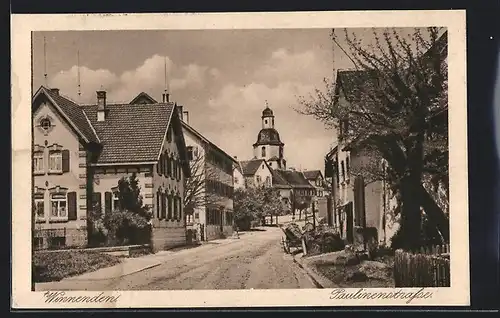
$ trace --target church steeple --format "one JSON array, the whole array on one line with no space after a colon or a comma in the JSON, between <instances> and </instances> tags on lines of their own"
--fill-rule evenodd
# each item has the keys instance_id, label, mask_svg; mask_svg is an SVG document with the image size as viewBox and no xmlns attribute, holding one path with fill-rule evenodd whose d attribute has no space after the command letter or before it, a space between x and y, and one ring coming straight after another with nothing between
<instances>
[{"instance_id":1,"label":"church steeple","mask_svg":"<svg viewBox=\"0 0 500 318\"><path fill-rule=\"evenodd\" d=\"M262 128L257 137L257 142L253 144L254 158L263 159L274 169L286 169L286 162L284 158L284 144L280 139L279 133L275 128L274 116L273 112L269 107L267 100L266 103L266 107L262 112L261 121L262 119Z\"/></svg>"},{"instance_id":2,"label":"church steeple","mask_svg":"<svg viewBox=\"0 0 500 318\"><path fill-rule=\"evenodd\" d=\"M266 105L266 108L263 110L262 115L262 129L270 128L274 128L274 116L273 111L269 108L267 100L265 101Z\"/></svg>"}]
</instances>

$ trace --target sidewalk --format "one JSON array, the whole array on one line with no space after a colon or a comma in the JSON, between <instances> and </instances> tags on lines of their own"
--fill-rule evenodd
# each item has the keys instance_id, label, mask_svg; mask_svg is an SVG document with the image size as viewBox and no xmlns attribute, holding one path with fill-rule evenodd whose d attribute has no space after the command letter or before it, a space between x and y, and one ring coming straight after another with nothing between
<instances>
[{"instance_id":1,"label":"sidewalk","mask_svg":"<svg viewBox=\"0 0 500 318\"><path fill-rule=\"evenodd\" d=\"M312 266L312 260L307 258L303 257L303 253L298 253L293 256L293 261L308 274L318 288L337 288L337 286L331 281L319 273L315 269L313 264Z\"/></svg>"},{"instance_id":2,"label":"sidewalk","mask_svg":"<svg viewBox=\"0 0 500 318\"><path fill-rule=\"evenodd\" d=\"M218 246L230 244L240 240L229 237L225 239L220 239L204 242L200 245L196 246L182 246L171 249L158 252L154 254L149 254L137 257L127 258L123 258L122 262L113 266L99 269L95 271L76 276L65 278L60 281L40 283L36 283L36 290L43 290L66 289L65 286L72 286L91 281L100 281L114 279L143 271L160 265L172 259L172 257L179 257L186 254L196 253L202 249L209 249ZM245 233L245 236L252 236L251 233Z\"/></svg>"}]
</instances>

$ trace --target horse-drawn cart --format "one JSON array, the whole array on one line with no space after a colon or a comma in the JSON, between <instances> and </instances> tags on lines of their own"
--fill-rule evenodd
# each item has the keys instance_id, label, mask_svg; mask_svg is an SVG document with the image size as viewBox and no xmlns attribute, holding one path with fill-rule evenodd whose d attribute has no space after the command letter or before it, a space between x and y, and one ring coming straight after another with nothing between
<instances>
[{"instance_id":1,"label":"horse-drawn cart","mask_svg":"<svg viewBox=\"0 0 500 318\"><path fill-rule=\"evenodd\" d=\"M303 249L303 246L302 233L298 225L294 223L290 223L285 227L281 227L282 231L284 232L284 236L282 237L282 241L281 241L284 251L289 254L291 253L291 247Z\"/></svg>"}]
</instances>

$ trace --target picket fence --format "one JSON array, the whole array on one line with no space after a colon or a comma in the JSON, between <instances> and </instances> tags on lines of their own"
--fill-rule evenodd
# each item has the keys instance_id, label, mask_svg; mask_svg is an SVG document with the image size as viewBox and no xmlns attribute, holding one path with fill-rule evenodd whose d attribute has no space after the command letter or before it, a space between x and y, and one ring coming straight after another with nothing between
<instances>
[{"instance_id":1,"label":"picket fence","mask_svg":"<svg viewBox=\"0 0 500 318\"><path fill-rule=\"evenodd\" d=\"M400 250L395 250L394 269L395 287L450 287L450 276L449 245L443 245L441 246L434 246L420 249L419 251L411 252Z\"/></svg>"}]
</instances>

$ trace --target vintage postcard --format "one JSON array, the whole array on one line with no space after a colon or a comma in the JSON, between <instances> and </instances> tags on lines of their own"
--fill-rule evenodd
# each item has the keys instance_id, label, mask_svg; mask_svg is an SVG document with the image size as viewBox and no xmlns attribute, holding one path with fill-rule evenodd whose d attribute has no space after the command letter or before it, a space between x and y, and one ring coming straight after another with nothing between
<instances>
[{"instance_id":1,"label":"vintage postcard","mask_svg":"<svg viewBox=\"0 0 500 318\"><path fill-rule=\"evenodd\" d=\"M12 181L12 308L166 308L304 306L469 305L468 189L467 168L465 11L298 12L278 13L12 15Z\"/></svg>"}]
</instances>

